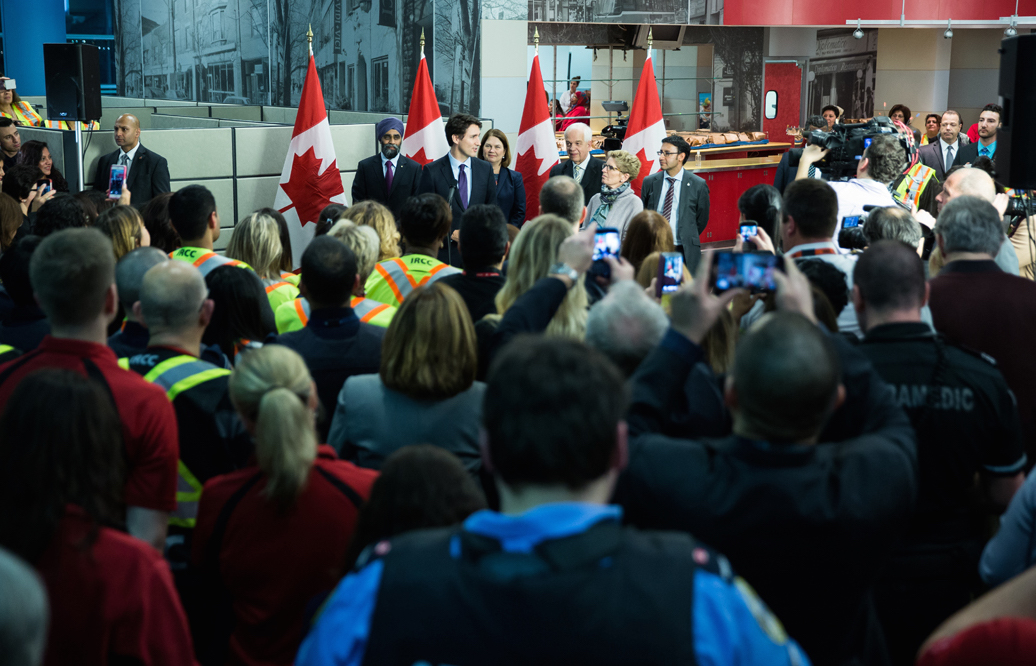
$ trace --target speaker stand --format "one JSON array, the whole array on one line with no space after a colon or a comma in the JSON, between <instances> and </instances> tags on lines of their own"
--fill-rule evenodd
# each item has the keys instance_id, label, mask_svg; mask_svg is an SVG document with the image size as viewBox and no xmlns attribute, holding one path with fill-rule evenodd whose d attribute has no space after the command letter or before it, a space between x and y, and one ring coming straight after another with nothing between
<instances>
[{"instance_id":1,"label":"speaker stand","mask_svg":"<svg viewBox=\"0 0 1036 666\"><path fill-rule=\"evenodd\" d=\"M78 171L78 191L82 192L84 189L84 169L82 143L82 136L81 123L77 119L75 122L75 140Z\"/></svg>"}]
</instances>

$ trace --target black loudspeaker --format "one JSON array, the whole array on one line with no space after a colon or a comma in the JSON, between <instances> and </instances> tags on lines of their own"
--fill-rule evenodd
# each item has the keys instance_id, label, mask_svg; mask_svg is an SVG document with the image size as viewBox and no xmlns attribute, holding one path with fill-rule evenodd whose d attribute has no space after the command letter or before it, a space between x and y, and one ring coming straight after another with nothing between
<instances>
[{"instance_id":1,"label":"black loudspeaker","mask_svg":"<svg viewBox=\"0 0 1036 666\"><path fill-rule=\"evenodd\" d=\"M1032 122L1036 117L1036 90L1032 78L1032 66L1036 61L1036 34L1027 34L1004 39L1000 49L1001 59L999 81L1000 104L1003 109L1001 128L997 131L996 168L999 181L1010 188L1036 189L1036 134L1033 130Z\"/></svg>"},{"instance_id":2,"label":"black loudspeaker","mask_svg":"<svg viewBox=\"0 0 1036 666\"><path fill-rule=\"evenodd\" d=\"M102 111L101 102L98 47L86 44L53 43L43 45L46 86L47 116L49 120L82 121L100 120Z\"/></svg>"}]
</instances>

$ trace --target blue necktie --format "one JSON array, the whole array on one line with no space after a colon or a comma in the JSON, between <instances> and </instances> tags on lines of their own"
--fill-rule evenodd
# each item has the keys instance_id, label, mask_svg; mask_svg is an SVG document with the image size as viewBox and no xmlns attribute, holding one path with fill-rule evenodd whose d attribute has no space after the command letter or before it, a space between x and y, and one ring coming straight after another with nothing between
<instances>
[{"instance_id":1,"label":"blue necktie","mask_svg":"<svg viewBox=\"0 0 1036 666\"><path fill-rule=\"evenodd\" d=\"M989 152L988 147L984 146L980 148L980 155L982 156L989 157Z\"/></svg>"}]
</instances>

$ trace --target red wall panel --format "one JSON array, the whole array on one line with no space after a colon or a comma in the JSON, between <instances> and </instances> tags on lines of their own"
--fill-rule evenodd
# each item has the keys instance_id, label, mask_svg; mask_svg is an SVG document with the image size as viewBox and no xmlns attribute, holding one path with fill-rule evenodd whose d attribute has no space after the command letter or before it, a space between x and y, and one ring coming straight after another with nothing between
<instances>
[{"instance_id":1,"label":"red wall panel","mask_svg":"<svg viewBox=\"0 0 1036 666\"><path fill-rule=\"evenodd\" d=\"M899 20L902 9L902 0L846 0L838 2L826 0L724 0L724 25L844 25L859 18L865 20ZM1015 0L906 0L906 20L923 20L944 21L950 18L957 20L995 20L1015 13ZM1036 0L1020 0L1018 11L1020 16L1036 16Z\"/></svg>"}]
</instances>

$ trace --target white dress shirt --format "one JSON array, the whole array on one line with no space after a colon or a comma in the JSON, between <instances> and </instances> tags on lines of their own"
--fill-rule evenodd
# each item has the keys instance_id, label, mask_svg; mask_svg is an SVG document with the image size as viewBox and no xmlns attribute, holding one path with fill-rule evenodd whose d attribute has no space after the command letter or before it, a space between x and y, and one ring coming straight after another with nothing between
<instances>
[{"instance_id":1,"label":"white dress shirt","mask_svg":"<svg viewBox=\"0 0 1036 666\"><path fill-rule=\"evenodd\" d=\"M382 163L382 175L387 177L387 169L386 164L390 162L392 163L393 171L393 176L395 176L398 165L399 154L398 151L396 157L391 159L387 159L384 155L379 153Z\"/></svg>"},{"instance_id":2,"label":"white dress shirt","mask_svg":"<svg viewBox=\"0 0 1036 666\"><path fill-rule=\"evenodd\" d=\"M462 164L465 166L466 182L466 190L463 195L470 201L472 178L471 159L469 156L465 161L460 162L455 159L451 150L448 155L455 180L458 182L458 196L460 196L460 184L459 176L460 172L459 168Z\"/></svg>"},{"instance_id":3,"label":"white dress shirt","mask_svg":"<svg viewBox=\"0 0 1036 666\"><path fill-rule=\"evenodd\" d=\"M127 157L126 170L125 178L128 180L129 171L133 163L133 161L140 146L139 140L136 145L128 152L122 151L116 164L122 164L122 156L124 153Z\"/></svg>"},{"instance_id":4,"label":"white dress shirt","mask_svg":"<svg viewBox=\"0 0 1036 666\"><path fill-rule=\"evenodd\" d=\"M948 148L952 148L952 156L949 161L950 166L951 165L959 150L959 140L951 144L947 144L940 135L939 143L940 147L940 160L944 163L944 168L949 169L946 167L947 159L946 152Z\"/></svg>"},{"instance_id":5,"label":"white dress shirt","mask_svg":"<svg viewBox=\"0 0 1036 666\"><path fill-rule=\"evenodd\" d=\"M580 163L573 163L573 177L577 183L581 184L581 180L587 168L588 162L591 158L591 157L588 151L586 158Z\"/></svg>"},{"instance_id":6,"label":"white dress shirt","mask_svg":"<svg viewBox=\"0 0 1036 666\"><path fill-rule=\"evenodd\" d=\"M676 176L671 176L666 172L662 172L662 187L656 211L663 215L665 201L670 184L668 178L674 178L675 180L671 213L672 219L668 220L673 232L674 238L677 245L681 244L677 231L677 227L679 216L679 204L682 187L682 182L684 170L682 168Z\"/></svg>"}]
</instances>

